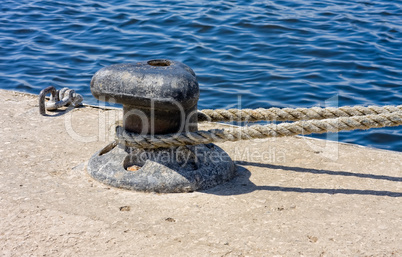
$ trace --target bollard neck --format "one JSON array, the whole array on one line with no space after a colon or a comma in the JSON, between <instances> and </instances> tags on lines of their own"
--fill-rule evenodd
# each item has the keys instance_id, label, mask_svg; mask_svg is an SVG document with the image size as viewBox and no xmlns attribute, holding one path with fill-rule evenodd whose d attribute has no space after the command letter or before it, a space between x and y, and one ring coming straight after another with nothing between
<instances>
[{"instance_id":1,"label":"bollard neck","mask_svg":"<svg viewBox=\"0 0 402 257\"><path fill-rule=\"evenodd\" d=\"M150 107L142 107L126 105L123 105L123 125L124 129L130 132L146 135L163 134L177 133L194 132L198 130L197 117L197 105L187 109L158 109Z\"/></svg>"}]
</instances>

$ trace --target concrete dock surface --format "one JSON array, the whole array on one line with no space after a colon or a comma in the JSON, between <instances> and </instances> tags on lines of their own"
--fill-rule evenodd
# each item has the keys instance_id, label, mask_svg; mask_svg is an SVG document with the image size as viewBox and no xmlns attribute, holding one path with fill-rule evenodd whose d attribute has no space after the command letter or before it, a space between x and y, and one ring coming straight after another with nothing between
<instances>
[{"instance_id":1,"label":"concrete dock surface","mask_svg":"<svg viewBox=\"0 0 402 257\"><path fill-rule=\"evenodd\" d=\"M53 112L46 116L39 115L37 96L0 89L0 155L0 252L2 256L402 256L402 153L302 137L293 137L221 143L217 144L230 155L237 165L237 176L229 182L201 192L168 194L144 193L113 188L95 181L87 174L86 163L92 155L114 139L113 124L122 117L122 111L88 107ZM199 129L210 129L217 124L201 124Z\"/></svg>"}]
</instances>

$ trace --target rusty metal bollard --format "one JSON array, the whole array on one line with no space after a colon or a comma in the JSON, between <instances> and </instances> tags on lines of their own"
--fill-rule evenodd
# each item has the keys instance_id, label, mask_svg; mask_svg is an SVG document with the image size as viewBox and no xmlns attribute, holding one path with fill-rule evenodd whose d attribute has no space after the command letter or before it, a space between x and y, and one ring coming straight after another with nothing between
<instances>
[{"instance_id":1,"label":"rusty metal bollard","mask_svg":"<svg viewBox=\"0 0 402 257\"><path fill-rule=\"evenodd\" d=\"M182 63L170 60L151 60L151 61L128 64L118 64L100 69L93 77L90 85L92 94L101 101L112 101L123 104L123 128L130 132L149 135L179 133L197 131L197 104L199 96L199 88L194 71ZM88 172L95 179L111 186L133 190L152 192L186 192L210 188L231 179L235 173L235 165L227 154L220 148L213 144L153 149L139 149L119 144L108 152L99 151L92 156L88 164Z\"/></svg>"}]
</instances>

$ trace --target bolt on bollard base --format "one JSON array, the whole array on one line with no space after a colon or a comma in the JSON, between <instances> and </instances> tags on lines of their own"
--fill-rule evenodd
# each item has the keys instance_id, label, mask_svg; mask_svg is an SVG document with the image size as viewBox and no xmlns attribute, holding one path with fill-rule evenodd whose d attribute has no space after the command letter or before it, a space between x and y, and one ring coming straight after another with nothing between
<instances>
[{"instance_id":1,"label":"bolt on bollard base","mask_svg":"<svg viewBox=\"0 0 402 257\"><path fill-rule=\"evenodd\" d=\"M227 154L220 148L213 144L149 150L130 148L118 146L112 150L105 154L99 156L99 152L92 156L88 164L88 172L92 177L101 182L114 187L138 191L163 193L186 192L210 188L229 180L235 175L235 165Z\"/></svg>"}]
</instances>

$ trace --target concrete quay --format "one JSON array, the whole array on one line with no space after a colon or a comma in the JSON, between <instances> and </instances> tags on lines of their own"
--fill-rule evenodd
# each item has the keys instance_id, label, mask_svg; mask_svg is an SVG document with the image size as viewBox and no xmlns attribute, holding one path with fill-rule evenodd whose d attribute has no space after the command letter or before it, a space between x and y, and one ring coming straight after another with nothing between
<instances>
[{"instance_id":1,"label":"concrete quay","mask_svg":"<svg viewBox=\"0 0 402 257\"><path fill-rule=\"evenodd\" d=\"M277 138L217 144L230 155L237 165L237 177L224 184L201 192L170 194L141 193L113 188L97 182L87 174L86 164L92 155L114 139L112 125L122 117L122 111L89 107L53 112L46 116L39 115L37 96L0 89L0 252L2 256L402 256L402 153L368 148L360 146L302 137ZM217 124L200 124L200 129L211 129Z\"/></svg>"}]
</instances>

